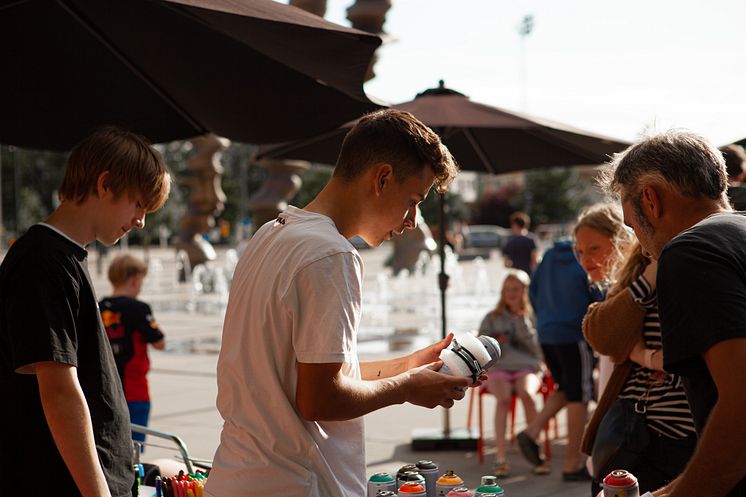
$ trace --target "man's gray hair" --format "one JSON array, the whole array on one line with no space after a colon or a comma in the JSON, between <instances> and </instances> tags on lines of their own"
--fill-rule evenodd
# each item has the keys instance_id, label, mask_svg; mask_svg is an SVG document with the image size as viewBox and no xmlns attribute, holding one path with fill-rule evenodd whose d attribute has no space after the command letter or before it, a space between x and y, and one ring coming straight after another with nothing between
<instances>
[{"instance_id":1,"label":"man's gray hair","mask_svg":"<svg viewBox=\"0 0 746 497\"><path fill-rule=\"evenodd\" d=\"M666 182L684 196L698 198L721 199L727 188L727 180L725 163L721 152L706 139L692 132L679 130L670 131L645 138L614 156L604 168L599 176L599 183L608 194L619 198L622 188L627 195L637 195L641 180L657 178Z\"/></svg>"}]
</instances>

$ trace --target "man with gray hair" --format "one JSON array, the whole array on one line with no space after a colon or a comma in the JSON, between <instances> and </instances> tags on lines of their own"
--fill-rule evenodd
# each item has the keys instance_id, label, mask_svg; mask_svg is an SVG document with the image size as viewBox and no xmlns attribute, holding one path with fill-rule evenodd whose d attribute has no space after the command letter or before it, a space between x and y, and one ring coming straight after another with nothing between
<instances>
[{"instance_id":1,"label":"man with gray hair","mask_svg":"<svg viewBox=\"0 0 746 497\"><path fill-rule=\"evenodd\" d=\"M626 224L633 228L643 248L658 262L657 285L665 370L682 376L698 433L698 447L685 471L674 481L653 493L657 497L724 496L731 497L746 497L746 424L742 421L745 412L746 358L746 216L733 212L726 196L727 180L722 154L704 138L682 130L669 132L643 139L615 157L601 176L605 190L621 199Z\"/></svg>"}]
</instances>

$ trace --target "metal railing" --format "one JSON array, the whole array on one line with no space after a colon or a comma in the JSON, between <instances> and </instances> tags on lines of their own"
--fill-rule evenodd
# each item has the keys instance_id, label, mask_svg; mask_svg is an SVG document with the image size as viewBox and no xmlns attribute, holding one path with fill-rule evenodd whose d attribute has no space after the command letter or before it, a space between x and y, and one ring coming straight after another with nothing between
<instances>
[{"instance_id":1,"label":"metal railing","mask_svg":"<svg viewBox=\"0 0 746 497\"><path fill-rule=\"evenodd\" d=\"M192 462L197 461L189 456L186 445L180 437L172 434L156 430L137 424L132 424L131 426L133 432L144 434L163 439L170 440L176 447L180 454L186 466L188 473L194 473Z\"/></svg>"}]
</instances>

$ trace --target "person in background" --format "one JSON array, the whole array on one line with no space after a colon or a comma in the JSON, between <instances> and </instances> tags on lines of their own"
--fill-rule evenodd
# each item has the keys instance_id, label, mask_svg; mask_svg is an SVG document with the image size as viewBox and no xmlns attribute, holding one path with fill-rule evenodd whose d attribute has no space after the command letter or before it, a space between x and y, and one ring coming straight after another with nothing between
<instances>
[{"instance_id":1,"label":"person in background","mask_svg":"<svg viewBox=\"0 0 746 497\"><path fill-rule=\"evenodd\" d=\"M504 263L506 267L510 267L522 270L531 275L536 268L538 263L537 243L534 236L529 233L528 229L530 225L530 217L526 214L522 212L514 212L510 217L510 225L512 233L503 250Z\"/></svg>"},{"instance_id":2,"label":"person in background","mask_svg":"<svg viewBox=\"0 0 746 497\"><path fill-rule=\"evenodd\" d=\"M741 145L731 144L720 148L722 154L726 165L726 172L728 180L728 187L727 194L734 209L740 211L746 211L746 187L744 187L743 182L746 175L746 153Z\"/></svg>"},{"instance_id":3,"label":"person in background","mask_svg":"<svg viewBox=\"0 0 746 497\"><path fill-rule=\"evenodd\" d=\"M364 415L387 406L406 402L425 407L451 407L473 380L440 373L439 353L452 342L452 335L428 347L399 358L360 363L357 352L357 337L361 314L362 258L348 240L356 235L374 247L416 226L417 207L434 187L442 193L457 172L457 166L437 135L408 112L387 109L364 116L346 136L330 183L303 209L291 207L255 232L236 268L225 319L217 372L218 388L217 407L225 422L206 489L206 496L224 497L255 495L322 497L360 497L366 493Z\"/></svg>"},{"instance_id":4,"label":"person in background","mask_svg":"<svg viewBox=\"0 0 746 497\"><path fill-rule=\"evenodd\" d=\"M733 212L726 195L727 179L723 155L704 138L688 131L670 131L642 139L615 157L602 173L602 184L606 192L620 198L626 224L632 227L645 253L658 262L656 286L662 340L663 370L682 377L698 437L697 448L681 476L654 492L655 497L686 497L704 495L711 497L745 497L746 491L746 425L743 421L746 404L744 389L746 380L746 282L746 218L743 213Z\"/></svg>"},{"instance_id":5,"label":"person in background","mask_svg":"<svg viewBox=\"0 0 746 497\"><path fill-rule=\"evenodd\" d=\"M160 154L141 136L113 127L104 127L83 140L70 152L59 193L61 203L44 222L32 226L8 251L0 269L0 389L10 399L0 411L0 467L11 468L14 475L3 480L3 495L32 496L48 495L130 497L134 480L129 416L109 341L105 332L87 266L87 245L96 240L111 246L132 229L144 227L145 215L164 205L170 189L170 175Z\"/></svg>"},{"instance_id":6,"label":"person in background","mask_svg":"<svg viewBox=\"0 0 746 497\"><path fill-rule=\"evenodd\" d=\"M108 277L112 287L111 295L101 300L99 306L105 328L110 342L128 406L131 422L147 427L151 406L147 375L150 368L148 353L148 345L160 350L165 349L165 339L154 318L149 305L137 299L142 287L148 268L142 261L129 254L123 254L113 258L108 271ZM145 434L133 432L132 439L140 441L145 441Z\"/></svg>"},{"instance_id":7,"label":"person in background","mask_svg":"<svg viewBox=\"0 0 746 497\"><path fill-rule=\"evenodd\" d=\"M437 245L433 238L430 230L418 208L417 218L417 227L411 230L407 230L392 240L393 249L391 254L384 263L384 267L391 267L393 276L397 276L401 271L406 270L409 274L413 274L419 269L421 270L425 265L424 263L430 259L432 253L436 251Z\"/></svg>"},{"instance_id":8,"label":"person in background","mask_svg":"<svg viewBox=\"0 0 746 497\"><path fill-rule=\"evenodd\" d=\"M634 466L624 467L637 477L641 492L656 490L676 478L683 470L692 455L696 442L696 433L681 377L664 371L661 350L661 336L655 290L657 264L644 254L639 243L634 243L605 302L591 304L583 322L583 332L593 349L609 357L614 364L613 372L584 434L583 451L590 456L599 425L612 402L619 398L635 403L644 416L651 441ZM600 489L600 480L611 470L617 468L612 458L607 468L595 468L591 496L597 495Z\"/></svg>"},{"instance_id":9,"label":"person in background","mask_svg":"<svg viewBox=\"0 0 746 497\"><path fill-rule=\"evenodd\" d=\"M587 416L588 403L593 399L593 354L582 334L582 320L590 303L601 299L601 294L589 286L587 275L576 259L572 240L558 240L545 254L532 277L529 294L537 319L537 330L545 361L557 388L549 397L544 406L531 423L516 437L525 458L536 467L542 467L545 461L540 452L536 441L541 431L552 417L563 408L567 406L568 432L568 443L563 463L562 476L565 481L589 480L580 449L580 443Z\"/></svg>"},{"instance_id":10,"label":"person in background","mask_svg":"<svg viewBox=\"0 0 746 497\"><path fill-rule=\"evenodd\" d=\"M540 385L538 374L542 368L542 354L537 338L533 314L528 297L528 287L531 279L526 272L516 269L510 269L505 278L496 308L485 316L479 327L479 335L489 335L499 342L501 350L500 361L489 370L486 389L497 398L497 407L495 417L496 462L493 474L500 478L509 476L510 468L506 458L506 437L507 419L513 393L521 400L527 422L530 423L536 415L536 405L533 397Z\"/></svg>"},{"instance_id":11,"label":"person in background","mask_svg":"<svg viewBox=\"0 0 746 497\"><path fill-rule=\"evenodd\" d=\"M621 210L613 204L601 203L586 208L580 215L574 229L576 258L588 275L588 279L591 285L595 286L604 298L613 281L617 266L624 260L624 254L632 241L632 234L624 225ZM600 398L613 368L610 359L602 354L598 362L599 375L598 376L596 398Z\"/></svg>"}]
</instances>

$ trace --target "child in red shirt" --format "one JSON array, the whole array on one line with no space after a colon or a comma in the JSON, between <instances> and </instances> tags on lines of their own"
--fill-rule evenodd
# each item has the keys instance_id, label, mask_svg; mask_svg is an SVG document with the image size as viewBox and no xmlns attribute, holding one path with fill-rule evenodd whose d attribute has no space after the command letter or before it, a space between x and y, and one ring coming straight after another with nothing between
<instances>
[{"instance_id":1,"label":"child in red shirt","mask_svg":"<svg viewBox=\"0 0 746 497\"><path fill-rule=\"evenodd\" d=\"M165 347L164 335L158 327L149 305L136 299L141 290L144 278L147 274L147 267L142 261L128 254L116 256L110 265L108 276L113 288L111 296L103 299L99 304L104 325L110 342L130 413L131 423L147 427L151 405L147 377L150 365L147 349L149 343L155 348L161 350ZM133 439L144 441L144 434L133 433Z\"/></svg>"}]
</instances>

